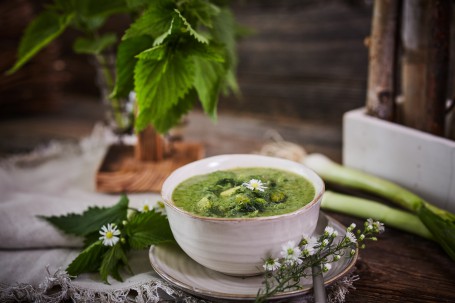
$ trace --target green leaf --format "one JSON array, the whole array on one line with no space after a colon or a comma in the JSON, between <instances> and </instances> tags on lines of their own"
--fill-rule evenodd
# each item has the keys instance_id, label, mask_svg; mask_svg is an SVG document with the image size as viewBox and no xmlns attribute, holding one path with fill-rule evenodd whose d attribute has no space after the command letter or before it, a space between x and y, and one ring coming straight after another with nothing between
<instances>
[{"instance_id":1,"label":"green leaf","mask_svg":"<svg viewBox=\"0 0 455 303\"><path fill-rule=\"evenodd\" d=\"M173 1L167 0L155 0L153 4L138 18L134 22L126 31L122 39L126 39L138 36L147 35L154 37L158 37L169 29L173 17L175 5Z\"/></svg>"},{"instance_id":2,"label":"green leaf","mask_svg":"<svg viewBox=\"0 0 455 303\"><path fill-rule=\"evenodd\" d=\"M150 247L150 245L155 245L167 242L173 242L174 238L169 225L167 218L153 210L151 211L139 213L132 217L125 228L130 246L134 249L144 249Z\"/></svg>"},{"instance_id":3,"label":"green leaf","mask_svg":"<svg viewBox=\"0 0 455 303\"><path fill-rule=\"evenodd\" d=\"M193 0L186 3L185 11L187 12L187 15L191 16L192 20L194 18L204 26L208 28L211 28L213 24L213 19L216 15L220 13L220 8L212 3L208 1L202 0Z\"/></svg>"},{"instance_id":4,"label":"green leaf","mask_svg":"<svg viewBox=\"0 0 455 303\"><path fill-rule=\"evenodd\" d=\"M147 7L150 2L150 0L126 0L126 5L127 3L128 8L135 10Z\"/></svg>"},{"instance_id":5,"label":"green leaf","mask_svg":"<svg viewBox=\"0 0 455 303\"><path fill-rule=\"evenodd\" d=\"M118 281L122 281L119 271L120 266L128 264L128 261L125 253L119 241L117 244L109 248L107 252L104 254L99 271L100 272L101 280L107 283L109 275Z\"/></svg>"},{"instance_id":6,"label":"green leaf","mask_svg":"<svg viewBox=\"0 0 455 303\"><path fill-rule=\"evenodd\" d=\"M67 15L61 16L53 12L48 11L41 14L28 25L20 42L17 61L11 69L7 71L7 74L11 74L18 70L21 67L42 49L58 37L67 27L73 16L71 15Z\"/></svg>"},{"instance_id":7,"label":"green leaf","mask_svg":"<svg viewBox=\"0 0 455 303\"><path fill-rule=\"evenodd\" d=\"M237 93L239 92L237 83L235 75L237 64L236 35L236 30L237 26L234 17L229 9L223 8L218 15L215 16L213 26L211 30L212 36L214 40L217 44L223 44L225 47L225 51L226 61L225 61L227 72L226 84L228 88Z\"/></svg>"},{"instance_id":8,"label":"green leaf","mask_svg":"<svg viewBox=\"0 0 455 303\"><path fill-rule=\"evenodd\" d=\"M89 0L78 0L75 2L78 15L85 17L98 16L109 16L116 13L127 12L128 8L124 0L95 0L97 1Z\"/></svg>"},{"instance_id":9,"label":"green leaf","mask_svg":"<svg viewBox=\"0 0 455 303\"><path fill-rule=\"evenodd\" d=\"M127 97L130 92L134 90L134 68L138 60L135 56L154 45L153 44L153 38L146 36L140 36L124 40L120 43L117 51L116 66L116 72L117 74L116 81L112 97L118 98L123 97Z\"/></svg>"},{"instance_id":10,"label":"green leaf","mask_svg":"<svg viewBox=\"0 0 455 303\"><path fill-rule=\"evenodd\" d=\"M198 41L206 44L208 43L208 39L196 31L187 20L181 13L178 9L175 9L174 11L177 15L179 18L173 20L178 20L182 22L182 25L187 32ZM180 24L179 24L175 27L178 28L180 27Z\"/></svg>"},{"instance_id":11,"label":"green leaf","mask_svg":"<svg viewBox=\"0 0 455 303\"><path fill-rule=\"evenodd\" d=\"M127 196L122 196L118 203L111 207L99 208L101 207L91 207L89 208L81 214L76 214L72 213L61 216L41 217L43 218L64 232L69 234L73 234L79 236L85 236L95 232L99 231L102 226L109 223L114 223L119 224L127 218L128 200Z\"/></svg>"},{"instance_id":12,"label":"green leaf","mask_svg":"<svg viewBox=\"0 0 455 303\"><path fill-rule=\"evenodd\" d=\"M79 254L69 265L66 270L70 276L76 276L82 273L90 272L94 272L98 271L101 265L102 259L103 254L107 251L107 247L103 245L101 241L97 241L88 247Z\"/></svg>"},{"instance_id":13,"label":"green leaf","mask_svg":"<svg viewBox=\"0 0 455 303\"><path fill-rule=\"evenodd\" d=\"M166 46L162 45L159 45L145 50L139 54L137 56L138 59L156 61L160 61L164 59L166 55Z\"/></svg>"},{"instance_id":14,"label":"green leaf","mask_svg":"<svg viewBox=\"0 0 455 303\"><path fill-rule=\"evenodd\" d=\"M135 68L135 90L137 94L138 110L138 114L135 127L139 131L143 129L148 125L159 118L166 115L178 101L178 100L184 96L193 85L194 67L194 62L191 57L185 56L178 52L170 52L168 51L162 60L139 60ZM155 51L159 52L157 46Z\"/></svg>"},{"instance_id":15,"label":"green leaf","mask_svg":"<svg viewBox=\"0 0 455 303\"><path fill-rule=\"evenodd\" d=\"M197 96L195 90L190 90L189 93L180 99L177 104L173 105L164 115L157 117L153 120L153 124L156 130L161 133L165 133L171 128L179 123L184 115L188 113L194 106L197 100Z\"/></svg>"},{"instance_id":16,"label":"green leaf","mask_svg":"<svg viewBox=\"0 0 455 303\"><path fill-rule=\"evenodd\" d=\"M76 39L73 48L76 53L97 55L101 53L106 49L111 46L115 44L117 40L116 33L107 33L96 39L89 39L80 37Z\"/></svg>"},{"instance_id":17,"label":"green leaf","mask_svg":"<svg viewBox=\"0 0 455 303\"><path fill-rule=\"evenodd\" d=\"M217 62L203 59L204 58L195 57L195 67L194 86L198 94L201 103L206 114L208 114L212 119L216 120L216 112L219 94L221 90L222 84L222 79L225 73L222 63Z\"/></svg>"}]
</instances>

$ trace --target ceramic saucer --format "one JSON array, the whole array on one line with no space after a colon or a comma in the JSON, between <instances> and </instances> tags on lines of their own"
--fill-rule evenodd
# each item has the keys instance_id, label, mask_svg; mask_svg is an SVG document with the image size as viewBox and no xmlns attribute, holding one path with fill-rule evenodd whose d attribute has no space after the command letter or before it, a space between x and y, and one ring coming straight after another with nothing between
<instances>
[{"instance_id":1,"label":"ceramic saucer","mask_svg":"<svg viewBox=\"0 0 455 303\"><path fill-rule=\"evenodd\" d=\"M150 248L149 255L152 266L157 273L165 280L184 291L200 297L212 299L235 300L254 300L258 291L262 286L263 277L261 275L250 277L239 277L229 276L209 269L199 264L186 255L177 244L166 244L168 245L153 246ZM354 265L357 259L358 252L351 258L347 257L343 257L337 262L332 264L332 268L324 275L325 284L328 285L347 274ZM326 225L332 226L338 233L341 237L345 234L346 228L339 222L321 212L320 213L318 224L317 231L323 231ZM310 292L312 288L312 282L311 277L301 279L302 289L281 293L271 298L273 299L282 299L304 294ZM350 255L347 251L345 255Z\"/></svg>"}]
</instances>

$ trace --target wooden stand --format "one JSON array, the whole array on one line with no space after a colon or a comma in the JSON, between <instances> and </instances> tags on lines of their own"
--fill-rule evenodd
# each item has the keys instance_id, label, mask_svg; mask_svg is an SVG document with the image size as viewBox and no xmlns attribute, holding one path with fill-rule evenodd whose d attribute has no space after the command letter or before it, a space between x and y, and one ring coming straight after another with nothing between
<instances>
[{"instance_id":1,"label":"wooden stand","mask_svg":"<svg viewBox=\"0 0 455 303\"><path fill-rule=\"evenodd\" d=\"M160 192L163 183L170 173L179 167L196 160L201 159L204 155L204 149L202 145L193 143L183 142L176 142L173 147L173 152L171 156L167 157L160 161L140 161L135 158L135 147L128 145L111 145L96 175L96 185L97 191L107 193L142 192Z\"/></svg>"}]
</instances>

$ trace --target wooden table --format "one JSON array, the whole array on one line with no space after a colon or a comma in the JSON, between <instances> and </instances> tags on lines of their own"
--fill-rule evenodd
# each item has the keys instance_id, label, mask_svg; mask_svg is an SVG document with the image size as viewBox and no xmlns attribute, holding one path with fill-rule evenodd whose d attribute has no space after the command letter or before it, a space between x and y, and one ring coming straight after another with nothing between
<instances>
[{"instance_id":1,"label":"wooden table","mask_svg":"<svg viewBox=\"0 0 455 303\"><path fill-rule=\"evenodd\" d=\"M450 259L436 243L387 227L386 232L380 236L378 242L369 242L366 249L361 251L355 273L361 278L354 283L355 289L348 294L346 302L455 302L455 262ZM331 124L324 121L317 122L278 120L271 120L266 118L234 115L227 113L220 113L218 124L213 125L208 118L199 113L190 114L190 123L185 131L185 140L202 141L206 148L207 156L225 153L250 153L258 150L266 141L264 136L267 130L276 130L287 140L306 146L309 152L322 152L337 161L341 161L341 125ZM17 146L24 150L27 143L45 142L52 138L65 138L74 139L75 134L74 130L78 130L77 135L82 136L88 134L93 121L83 120L75 120L56 121L35 119L27 122L29 133L24 133L24 121L12 121L0 122L0 154L15 152ZM351 223L362 224L362 220L343 215L331 213L329 214L347 226ZM60 127L50 127L50 124Z\"/></svg>"}]
</instances>

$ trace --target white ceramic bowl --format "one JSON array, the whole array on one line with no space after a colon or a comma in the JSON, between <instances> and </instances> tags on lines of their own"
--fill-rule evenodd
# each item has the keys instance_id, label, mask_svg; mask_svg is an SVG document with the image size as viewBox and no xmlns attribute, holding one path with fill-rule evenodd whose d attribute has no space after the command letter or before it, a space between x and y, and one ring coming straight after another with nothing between
<instances>
[{"instance_id":1,"label":"white ceramic bowl","mask_svg":"<svg viewBox=\"0 0 455 303\"><path fill-rule=\"evenodd\" d=\"M245 154L235 154L210 157L190 163L174 171L165 181L162 188L162 193L171 229L178 244L190 257L203 266L226 274L244 276L260 274L263 270L264 259L270 256L279 257L282 244L292 240L297 243L304 236L308 236L312 234L317 224L322 196L324 192L324 183L318 175L306 167L293 161L257 155ZM305 177L312 182L315 188L315 198L302 208L290 213L274 216L250 218L213 218L199 216L180 209L173 204L172 194L176 186L190 177L220 170L232 169L238 167L270 167L289 171Z\"/></svg>"}]
</instances>

